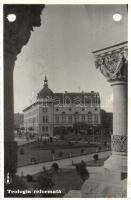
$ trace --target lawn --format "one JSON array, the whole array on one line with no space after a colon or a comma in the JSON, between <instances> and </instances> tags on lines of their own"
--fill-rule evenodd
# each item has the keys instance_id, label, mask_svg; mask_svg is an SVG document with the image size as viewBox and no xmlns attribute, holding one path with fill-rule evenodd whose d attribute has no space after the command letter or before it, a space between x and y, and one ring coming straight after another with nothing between
<instances>
[{"instance_id":1,"label":"lawn","mask_svg":"<svg viewBox=\"0 0 131 200\"><path fill-rule=\"evenodd\" d=\"M27 144L19 146L18 149L17 156L18 154L18 167L32 164L46 162L54 160L57 160L81 155L93 153L100 152L98 145L88 144L82 143L84 144L75 143L77 144L73 144L57 143L59 144L54 143L44 144L41 142L32 142L31 144ZM102 147L101 150L104 151L106 147ZM31 162L32 158L35 161Z\"/></svg>"},{"instance_id":2,"label":"lawn","mask_svg":"<svg viewBox=\"0 0 131 200\"><path fill-rule=\"evenodd\" d=\"M34 158L36 159L35 163L45 162L55 160L77 156L87 154L93 153L98 151L98 148L96 147L80 147L70 148L72 147L64 148L58 148L53 150L53 154L51 149L34 149L27 147L22 147L23 151L21 154L21 147L19 147L18 152L18 166L22 166L31 164L31 159Z\"/></svg>"}]
</instances>

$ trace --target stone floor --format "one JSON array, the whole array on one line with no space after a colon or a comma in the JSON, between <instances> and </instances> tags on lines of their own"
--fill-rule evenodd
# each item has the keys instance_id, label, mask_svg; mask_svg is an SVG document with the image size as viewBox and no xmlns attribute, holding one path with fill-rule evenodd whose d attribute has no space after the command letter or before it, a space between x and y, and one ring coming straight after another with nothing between
<instances>
[{"instance_id":1,"label":"stone floor","mask_svg":"<svg viewBox=\"0 0 131 200\"><path fill-rule=\"evenodd\" d=\"M117 172L112 172L106 169L102 166L103 167L95 167L89 168L90 176L90 178L84 182L80 191L69 191L68 194L65 195L65 197L72 198L77 196L77 195L82 197L83 198L126 198L127 194L127 179L121 180L121 174Z\"/></svg>"}]
</instances>

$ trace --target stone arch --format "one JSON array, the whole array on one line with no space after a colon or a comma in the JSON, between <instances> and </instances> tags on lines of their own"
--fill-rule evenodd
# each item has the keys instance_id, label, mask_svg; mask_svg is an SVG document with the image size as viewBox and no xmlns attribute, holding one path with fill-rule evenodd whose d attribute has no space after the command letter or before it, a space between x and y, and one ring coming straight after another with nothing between
<instances>
[{"instance_id":1,"label":"stone arch","mask_svg":"<svg viewBox=\"0 0 131 200\"><path fill-rule=\"evenodd\" d=\"M14 111L13 90L13 74L15 63L16 58L17 60L17 56L21 51L22 47L27 44L31 35L31 31L33 31L33 27L38 27L41 25L41 21L40 16L42 11L44 7L45 6L41 4L39 5L36 4L32 5L25 4L21 5L17 4L5 4L4 7L4 17L3 15L4 21L4 166L5 168L4 173L6 178L8 172L13 179L14 174L15 175L17 167L17 146L15 142L14 141L13 131L14 127ZM16 20L13 22L9 22L7 18L8 14L9 14L13 12L16 16Z\"/></svg>"}]
</instances>

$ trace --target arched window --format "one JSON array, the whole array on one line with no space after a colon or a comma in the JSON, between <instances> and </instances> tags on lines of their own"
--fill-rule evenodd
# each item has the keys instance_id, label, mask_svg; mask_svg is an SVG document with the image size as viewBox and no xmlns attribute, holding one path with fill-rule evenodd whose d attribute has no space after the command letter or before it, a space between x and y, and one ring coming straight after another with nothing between
<instances>
[{"instance_id":1,"label":"arched window","mask_svg":"<svg viewBox=\"0 0 131 200\"><path fill-rule=\"evenodd\" d=\"M91 124L92 122L92 113L90 112L88 112L88 123Z\"/></svg>"},{"instance_id":2,"label":"arched window","mask_svg":"<svg viewBox=\"0 0 131 200\"><path fill-rule=\"evenodd\" d=\"M65 123L66 121L66 113L64 112L62 112L62 123Z\"/></svg>"},{"instance_id":3,"label":"arched window","mask_svg":"<svg viewBox=\"0 0 131 200\"><path fill-rule=\"evenodd\" d=\"M56 123L59 123L59 115L56 115L55 119Z\"/></svg>"},{"instance_id":4,"label":"arched window","mask_svg":"<svg viewBox=\"0 0 131 200\"><path fill-rule=\"evenodd\" d=\"M94 123L97 124L98 122L98 114L95 114L94 117Z\"/></svg>"},{"instance_id":5,"label":"arched window","mask_svg":"<svg viewBox=\"0 0 131 200\"><path fill-rule=\"evenodd\" d=\"M81 118L82 121L85 121L85 115L82 115Z\"/></svg>"},{"instance_id":6,"label":"arched window","mask_svg":"<svg viewBox=\"0 0 131 200\"><path fill-rule=\"evenodd\" d=\"M79 120L79 113L77 112L74 113L74 118L75 122L78 122Z\"/></svg>"},{"instance_id":7,"label":"arched window","mask_svg":"<svg viewBox=\"0 0 131 200\"><path fill-rule=\"evenodd\" d=\"M72 115L69 115L68 118L68 123L72 123Z\"/></svg>"},{"instance_id":8,"label":"arched window","mask_svg":"<svg viewBox=\"0 0 131 200\"><path fill-rule=\"evenodd\" d=\"M43 123L47 123L48 121L48 116L43 116Z\"/></svg>"}]
</instances>

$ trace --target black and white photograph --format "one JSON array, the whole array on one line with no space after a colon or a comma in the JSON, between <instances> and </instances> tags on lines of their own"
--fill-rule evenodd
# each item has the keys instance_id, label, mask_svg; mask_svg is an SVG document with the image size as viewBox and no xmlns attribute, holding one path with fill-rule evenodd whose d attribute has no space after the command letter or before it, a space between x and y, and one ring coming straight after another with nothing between
<instances>
[{"instance_id":1,"label":"black and white photograph","mask_svg":"<svg viewBox=\"0 0 131 200\"><path fill-rule=\"evenodd\" d=\"M4 185L4 198L106 198L127 198L128 176L128 83L128 4L81 4L55 4L55 0L53 4L19 4L3 4L3 42L4 110L4 175L3 183Z\"/></svg>"}]
</instances>

